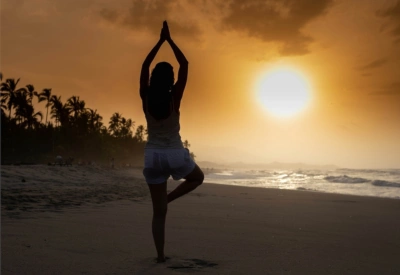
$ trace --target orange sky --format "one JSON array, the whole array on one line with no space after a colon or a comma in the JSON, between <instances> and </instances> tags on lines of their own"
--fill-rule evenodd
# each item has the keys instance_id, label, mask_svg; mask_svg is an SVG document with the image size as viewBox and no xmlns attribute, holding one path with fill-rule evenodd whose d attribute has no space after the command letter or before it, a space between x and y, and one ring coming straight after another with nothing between
<instances>
[{"instance_id":1,"label":"orange sky","mask_svg":"<svg viewBox=\"0 0 400 275\"><path fill-rule=\"evenodd\" d=\"M64 100L73 95L77 95L86 102L87 107L98 110L106 123L113 112L119 112L135 121L136 125L145 124L138 92L139 72L144 58L156 42L164 19L168 20L172 36L189 61L189 77L181 109L182 138L189 140L198 160L261 162L279 161L286 162L304 162L312 164L335 164L342 167L357 168L400 168L400 41L400 1L351 0L343 1L320 0L250 1L232 0L177 1L93 0L1 0L1 70L5 78L21 78L21 85L33 84L38 92L47 87ZM255 83L260 74L277 65L294 68L307 77L312 87L312 101L306 110L290 118L279 119L267 112L257 101ZM178 66L168 46L164 45L154 63L163 60L170 61L177 72Z\"/></svg>"}]
</instances>

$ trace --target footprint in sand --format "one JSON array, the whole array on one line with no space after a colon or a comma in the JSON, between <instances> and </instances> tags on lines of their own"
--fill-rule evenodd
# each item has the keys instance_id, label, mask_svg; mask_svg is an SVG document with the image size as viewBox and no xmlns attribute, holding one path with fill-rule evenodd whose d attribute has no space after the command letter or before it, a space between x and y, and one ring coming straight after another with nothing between
<instances>
[{"instance_id":1,"label":"footprint in sand","mask_svg":"<svg viewBox=\"0 0 400 275\"><path fill-rule=\"evenodd\" d=\"M179 260L173 260L172 263L167 266L169 268L175 270L188 270L186 269L196 270L213 267L217 266L218 264L199 259L181 259Z\"/></svg>"}]
</instances>

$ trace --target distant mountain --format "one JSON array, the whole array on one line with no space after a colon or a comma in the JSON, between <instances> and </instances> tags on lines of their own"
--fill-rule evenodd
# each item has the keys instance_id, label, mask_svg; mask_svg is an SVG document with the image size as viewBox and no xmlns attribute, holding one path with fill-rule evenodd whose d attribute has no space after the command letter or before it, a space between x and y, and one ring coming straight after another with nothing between
<instances>
[{"instance_id":1,"label":"distant mountain","mask_svg":"<svg viewBox=\"0 0 400 275\"><path fill-rule=\"evenodd\" d=\"M273 162L272 159L265 159L262 155L252 151L251 152L233 147L229 146L200 146L194 150L195 155L198 155L198 159L207 160L209 161L197 161L200 167L208 168L225 169L229 168L238 169L256 169L260 170L265 169L309 169L307 170L315 169L330 170L339 168L338 166L332 165L318 165L302 163L293 163Z\"/></svg>"},{"instance_id":2,"label":"distant mountain","mask_svg":"<svg viewBox=\"0 0 400 275\"><path fill-rule=\"evenodd\" d=\"M335 165L317 165L302 163L283 163L279 162L263 163L251 163L239 162L223 163L219 163L207 161L201 161L197 162L200 167L205 168L229 169L281 169L294 170L298 169L302 170L310 170L314 169L325 170L332 170L341 168Z\"/></svg>"},{"instance_id":3,"label":"distant mountain","mask_svg":"<svg viewBox=\"0 0 400 275\"><path fill-rule=\"evenodd\" d=\"M193 149L195 155L198 155L198 159L207 160L210 162L221 164L231 162L246 160L254 160L254 161L262 159L262 155L254 154L254 152L249 152L245 150L241 150L237 148L230 146L199 146Z\"/></svg>"}]
</instances>

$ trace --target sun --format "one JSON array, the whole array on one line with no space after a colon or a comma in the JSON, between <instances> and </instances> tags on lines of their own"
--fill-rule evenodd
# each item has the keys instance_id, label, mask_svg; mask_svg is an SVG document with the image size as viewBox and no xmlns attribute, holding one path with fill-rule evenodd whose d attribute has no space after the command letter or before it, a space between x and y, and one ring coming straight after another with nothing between
<instances>
[{"instance_id":1,"label":"sun","mask_svg":"<svg viewBox=\"0 0 400 275\"><path fill-rule=\"evenodd\" d=\"M263 74L256 85L257 97L258 102L271 114L278 117L290 117L303 111L309 105L311 94L310 96L311 90L309 83L306 78L296 71L288 68L282 68L269 71Z\"/></svg>"}]
</instances>

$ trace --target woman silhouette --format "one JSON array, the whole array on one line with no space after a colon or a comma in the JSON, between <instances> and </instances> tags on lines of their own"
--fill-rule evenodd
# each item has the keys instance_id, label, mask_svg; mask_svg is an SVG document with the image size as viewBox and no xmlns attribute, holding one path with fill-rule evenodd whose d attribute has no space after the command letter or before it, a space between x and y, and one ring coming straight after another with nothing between
<instances>
[{"instance_id":1,"label":"woman silhouette","mask_svg":"<svg viewBox=\"0 0 400 275\"><path fill-rule=\"evenodd\" d=\"M179 110L187 79L188 69L188 62L183 54L170 37L169 29L166 21L164 21L159 40L143 62L140 79L140 93L144 113L147 121L148 139L145 149L145 157L143 173L150 190L153 206L152 232L158 256L156 262L165 262L164 248L165 230L165 223L167 211L167 204L193 190L203 183L204 174L191 158L188 150L184 148L180 135ZM179 64L178 80L174 85L174 68L167 62L159 62L153 70L149 80L149 71L150 65L161 46L166 41L170 45ZM167 180L171 175L174 180L185 179L176 189L167 194Z\"/></svg>"}]
</instances>

